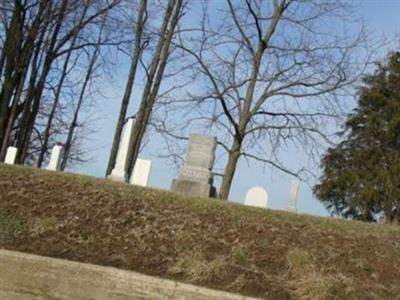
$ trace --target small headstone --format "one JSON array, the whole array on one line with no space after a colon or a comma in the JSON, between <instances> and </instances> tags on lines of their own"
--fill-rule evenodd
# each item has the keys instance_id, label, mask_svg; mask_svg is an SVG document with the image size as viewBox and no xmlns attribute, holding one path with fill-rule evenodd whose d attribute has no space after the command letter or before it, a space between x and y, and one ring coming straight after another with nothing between
<instances>
[{"instance_id":1,"label":"small headstone","mask_svg":"<svg viewBox=\"0 0 400 300\"><path fill-rule=\"evenodd\" d=\"M297 210L297 201L299 189L300 182L297 180L293 180L291 183L291 185L288 198L288 203L287 210L291 212L296 212Z\"/></svg>"},{"instance_id":2,"label":"small headstone","mask_svg":"<svg viewBox=\"0 0 400 300\"><path fill-rule=\"evenodd\" d=\"M52 150L50 160L47 169L48 170L56 171L60 171L60 167L61 163L63 148L61 145L55 145Z\"/></svg>"},{"instance_id":3,"label":"small headstone","mask_svg":"<svg viewBox=\"0 0 400 300\"><path fill-rule=\"evenodd\" d=\"M135 166L130 179L130 184L133 184L143 186L147 186L150 174L151 168L151 160L137 159L135 165Z\"/></svg>"},{"instance_id":4,"label":"small headstone","mask_svg":"<svg viewBox=\"0 0 400 300\"><path fill-rule=\"evenodd\" d=\"M13 165L15 162L16 157L18 149L15 147L10 146L10 147L7 148L6 156L4 162L5 164L9 164Z\"/></svg>"},{"instance_id":5,"label":"small headstone","mask_svg":"<svg viewBox=\"0 0 400 300\"><path fill-rule=\"evenodd\" d=\"M211 170L212 170L215 158L215 151L217 142L215 137L210 137L196 134L192 134L190 137L184 163L179 173L177 178L172 181L171 190L188 196L211 197L215 196L215 189L213 186L213 176Z\"/></svg>"},{"instance_id":6,"label":"small headstone","mask_svg":"<svg viewBox=\"0 0 400 300\"><path fill-rule=\"evenodd\" d=\"M131 143L133 132L134 123L134 119L130 118L125 125L124 128L120 144L118 150L116 161L115 165L111 173L107 178L114 181L124 182L128 182L128 161L129 147Z\"/></svg>"},{"instance_id":7,"label":"small headstone","mask_svg":"<svg viewBox=\"0 0 400 300\"><path fill-rule=\"evenodd\" d=\"M250 206L265 208L267 207L268 199L268 195L266 191L266 190L261 187L252 187L247 193L246 195L244 204Z\"/></svg>"}]
</instances>

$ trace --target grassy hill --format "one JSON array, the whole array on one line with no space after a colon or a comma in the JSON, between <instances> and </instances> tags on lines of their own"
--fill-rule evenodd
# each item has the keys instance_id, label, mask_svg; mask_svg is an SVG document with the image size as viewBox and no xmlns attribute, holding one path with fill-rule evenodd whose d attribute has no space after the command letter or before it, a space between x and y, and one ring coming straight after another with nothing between
<instances>
[{"instance_id":1,"label":"grassy hill","mask_svg":"<svg viewBox=\"0 0 400 300\"><path fill-rule=\"evenodd\" d=\"M268 299L399 299L400 291L400 226L379 225L308 216L255 208L209 199L185 198L168 192L131 186L88 177L69 174L61 174L25 167L0 165L0 248L14 250L90 263L117 267L191 283Z\"/></svg>"}]
</instances>

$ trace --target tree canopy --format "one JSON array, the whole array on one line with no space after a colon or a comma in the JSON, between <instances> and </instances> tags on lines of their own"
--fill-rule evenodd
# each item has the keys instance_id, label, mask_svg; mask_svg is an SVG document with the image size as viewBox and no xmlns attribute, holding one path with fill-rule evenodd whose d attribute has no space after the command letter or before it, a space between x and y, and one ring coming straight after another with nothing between
<instances>
[{"instance_id":1,"label":"tree canopy","mask_svg":"<svg viewBox=\"0 0 400 300\"><path fill-rule=\"evenodd\" d=\"M328 150L322 161L323 174L320 179L320 183L314 187L314 193L332 214L354 219L369 221L376 221L380 218L389 223L398 223L400 216L400 96L400 52L394 52L389 55L386 62L378 65L375 73L364 78L364 84L360 89L358 106L348 117L343 131L339 133L343 138L342 142Z\"/></svg>"}]
</instances>

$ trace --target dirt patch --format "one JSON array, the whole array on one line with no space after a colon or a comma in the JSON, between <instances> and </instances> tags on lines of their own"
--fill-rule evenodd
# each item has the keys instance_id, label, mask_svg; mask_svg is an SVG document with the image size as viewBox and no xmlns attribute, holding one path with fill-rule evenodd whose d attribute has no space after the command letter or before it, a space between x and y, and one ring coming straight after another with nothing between
<instances>
[{"instance_id":1,"label":"dirt patch","mask_svg":"<svg viewBox=\"0 0 400 300\"><path fill-rule=\"evenodd\" d=\"M133 270L140 272L268 299L395 299L400 293L400 229L394 226L369 224L306 216L247 207L208 199L183 198L171 193L70 174L60 174L29 168L0 165L0 233L7 232L7 238L0 239L1 248ZM2 221L1 216L6 216L8 222Z\"/></svg>"}]
</instances>

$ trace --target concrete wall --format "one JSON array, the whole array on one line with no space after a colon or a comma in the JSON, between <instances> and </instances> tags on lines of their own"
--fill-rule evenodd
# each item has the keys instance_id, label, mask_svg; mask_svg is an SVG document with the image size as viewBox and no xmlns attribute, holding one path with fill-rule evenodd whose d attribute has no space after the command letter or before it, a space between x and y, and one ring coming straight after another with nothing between
<instances>
[{"instance_id":1,"label":"concrete wall","mask_svg":"<svg viewBox=\"0 0 400 300\"><path fill-rule=\"evenodd\" d=\"M11 251L0 250L0 299L5 300L72 299L76 300L85 299L107 300L116 299L150 299L154 300L163 299L186 299L201 300L212 299L247 300L256 299L209 289L144 275L134 272L126 271L114 268L87 264Z\"/></svg>"}]
</instances>

